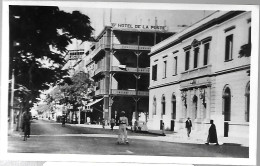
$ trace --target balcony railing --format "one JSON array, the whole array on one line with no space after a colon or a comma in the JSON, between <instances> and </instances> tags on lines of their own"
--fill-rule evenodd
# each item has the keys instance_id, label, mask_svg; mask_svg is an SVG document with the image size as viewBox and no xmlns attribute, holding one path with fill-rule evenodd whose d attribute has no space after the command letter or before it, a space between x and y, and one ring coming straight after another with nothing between
<instances>
[{"instance_id":1,"label":"balcony railing","mask_svg":"<svg viewBox=\"0 0 260 166\"><path fill-rule=\"evenodd\" d=\"M104 67L102 67L104 66L100 67L94 71L94 75L96 75L103 71L104 71Z\"/></svg>"},{"instance_id":2,"label":"balcony railing","mask_svg":"<svg viewBox=\"0 0 260 166\"><path fill-rule=\"evenodd\" d=\"M117 44L113 44L113 49L119 49L134 50L145 50L150 51L151 47L152 46L145 46L131 45Z\"/></svg>"},{"instance_id":3,"label":"balcony railing","mask_svg":"<svg viewBox=\"0 0 260 166\"><path fill-rule=\"evenodd\" d=\"M117 95L130 96L134 96L136 95L136 91L134 90L121 90L111 89L111 94L113 95ZM137 91L137 95L140 96L149 96L149 92L147 91Z\"/></svg>"},{"instance_id":4,"label":"balcony railing","mask_svg":"<svg viewBox=\"0 0 260 166\"><path fill-rule=\"evenodd\" d=\"M191 70L186 71L181 73L181 80L185 80L187 79L199 77L211 74L211 67L213 66L209 65L206 65L208 66L205 66Z\"/></svg>"},{"instance_id":5,"label":"balcony railing","mask_svg":"<svg viewBox=\"0 0 260 166\"><path fill-rule=\"evenodd\" d=\"M105 93L105 90L104 89L100 89L95 91L95 96L102 95L106 94Z\"/></svg>"},{"instance_id":6,"label":"balcony railing","mask_svg":"<svg viewBox=\"0 0 260 166\"><path fill-rule=\"evenodd\" d=\"M129 72L136 73L137 72L137 68L129 67L124 68L120 68L117 66L112 66L111 71L116 72ZM138 72L141 73L145 73L149 74L149 70L150 72L149 68L138 68Z\"/></svg>"},{"instance_id":7,"label":"balcony railing","mask_svg":"<svg viewBox=\"0 0 260 166\"><path fill-rule=\"evenodd\" d=\"M93 58L97 55L98 55L98 54L101 50L106 48L110 48L110 46L106 44L102 44L98 43L96 45L96 49L94 49L91 53L91 54Z\"/></svg>"}]
</instances>

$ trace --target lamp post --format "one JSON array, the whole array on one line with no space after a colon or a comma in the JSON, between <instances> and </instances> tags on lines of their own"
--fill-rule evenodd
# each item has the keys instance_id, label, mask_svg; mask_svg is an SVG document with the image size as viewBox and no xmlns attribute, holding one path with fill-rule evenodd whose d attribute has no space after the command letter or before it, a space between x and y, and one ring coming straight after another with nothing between
<instances>
[{"instance_id":1,"label":"lamp post","mask_svg":"<svg viewBox=\"0 0 260 166\"><path fill-rule=\"evenodd\" d=\"M12 74L11 89L11 101L10 105L11 109L10 116L10 126L11 132L13 132L14 126L14 108L13 110L14 104L14 80L15 82L14 75L14 69L12 69Z\"/></svg>"},{"instance_id":2,"label":"lamp post","mask_svg":"<svg viewBox=\"0 0 260 166\"><path fill-rule=\"evenodd\" d=\"M140 98L138 96L138 80L140 79L139 68L139 56L140 56L142 52L139 51L140 39L140 33L138 33L138 48L136 52L135 53L137 58L136 63L137 61L137 73L135 74L134 75L136 79L136 93L134 98L135 104L135 119L137 120L139 119L138 108L138 102Z\"/></svg>"}]
</instances>

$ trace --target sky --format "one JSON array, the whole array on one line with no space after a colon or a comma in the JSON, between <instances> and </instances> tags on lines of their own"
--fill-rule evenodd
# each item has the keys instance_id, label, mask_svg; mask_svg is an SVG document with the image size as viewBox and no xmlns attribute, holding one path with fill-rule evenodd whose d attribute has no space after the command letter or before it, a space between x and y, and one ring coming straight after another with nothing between
<instances>
[{"instance_id":1,"label":"sky","mask_svg":"<svg viewBox=\"0 0 260 166\"><path fill-rule=\"evenodd\" d=\"M174 30L180 25L187 25L189 26L195 23L209 15L215 11L205 10L163 10L155 9L157 10L143 9L124 9L112 8L114 9L106 8L90 8L84 7L86 8L74 7L58 7L62 10L66 12L71 12L77 10L86 15L90 18L91 25L95 30L94 35L97 37L105 25L109 25L110 21L113 23L139 24L144 25L155 25L155 18L157 18L157 25L164 26L164 25L168 26L169 30Z\"/></svg>"}]
</instances>

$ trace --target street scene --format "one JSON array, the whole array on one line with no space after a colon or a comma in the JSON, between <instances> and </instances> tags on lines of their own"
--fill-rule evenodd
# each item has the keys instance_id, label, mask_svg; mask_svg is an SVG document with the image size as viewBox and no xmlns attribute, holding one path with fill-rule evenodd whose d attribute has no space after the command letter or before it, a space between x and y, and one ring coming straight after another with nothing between
<instances>
[{"instance_id":1,"label":"street scene","mask_svg":"<svg viewBox=\"0 0 260 166\"><path fill-rule=\"evenodd\" d=\"M248 147L232 143L228 143L218 146L208 146L204 144L203 140L196 140L193 138L179 138L172 133L166 134L169 136L162 136L157 130L149 133L136 133L128 130L129 145L117 145L118 133L118 129L114 129L113 132L108 126L104 129L100 126L97 125L81 126L70 124L66 124L64 127L59 123L45 119L40 119L38 120L33 120L31 124L31 134L27 141L23 141L23 134L17 133L8 137L8 152L13 153L37 153L60 154L88 154L111 155L134 155L157 156L175 156L198 157L223 157L248 158Z\"/></svg>"},{"instance_id":2,"label":"street scene","mask_svg":"<svg viewBox=\"0 0 260 166\"><path fill-rule=\"evenodd\" d=\"M256 122L256 108L249 104L256 100L256 92L251 92L250 87L255 88L256 79L251 79L252 71L251 60L257 56L256 51L251 49L255 38L251 34L252 11L248 10L216 10L212 8L205 10L167 10L143 8L139 9L127 8L113 8L91 7L87 5L83 6L66 6L8 5L9 41L9 61L2 61L10 66L6 85L2 85L1 93L6 94L6 105L8 133L7 153L18 153L112 155L149 156L234 158L251 159L254 149L250 135L255 135L256 129L251 122Z\"/></svg>"}]
</instances>

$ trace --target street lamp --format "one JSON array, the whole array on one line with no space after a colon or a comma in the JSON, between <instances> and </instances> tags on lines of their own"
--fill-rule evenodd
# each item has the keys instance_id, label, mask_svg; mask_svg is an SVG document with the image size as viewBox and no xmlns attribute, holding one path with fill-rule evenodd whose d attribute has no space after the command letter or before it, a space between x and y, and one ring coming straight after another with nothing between
<instances>
[{"instance_id":1,"label":"street lamp","mask_svg":"<svg viewBox=\"0 0 260 166\"><path fill-rule=\"evenodd\" d=\"M139 51L140 39L140 33L138 33L138 48L136 52L135 53L137 58L136 63L137 61L137 74L134 74L134 75L136 79L136 93L134 98L135 104L135 119L138 120L139 120L138 107L138 102L140 98L138 98L138 80L140 79L139 68L139 56L140 56L142 52Z\"/></svg>"}]
</instances>

